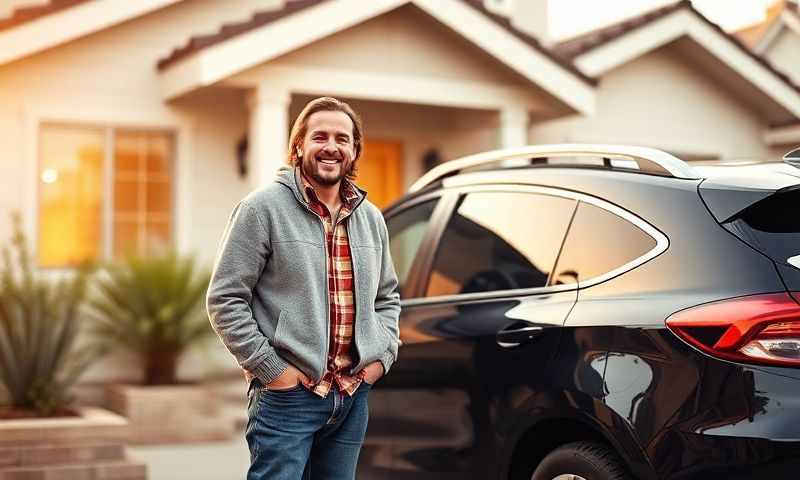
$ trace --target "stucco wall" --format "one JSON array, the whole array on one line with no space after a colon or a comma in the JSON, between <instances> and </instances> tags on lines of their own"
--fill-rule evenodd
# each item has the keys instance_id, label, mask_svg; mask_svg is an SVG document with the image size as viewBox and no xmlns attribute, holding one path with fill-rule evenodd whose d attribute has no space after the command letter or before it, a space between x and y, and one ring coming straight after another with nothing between
<instances>
[{"instance_id":1,"label":"stucco wall","mask_svg":"<svg viewBox=\"0 0 800 480\"><path fill-rule=\"evenodd\" d=\"M785 27L776 39L770 44L765 56L779 69L791 77L796 84L800 84L800 35Z\"/></svg>"},{"instance_id":2,"label":"stucco wall","mask_svg":"<svg viewBox=\"0 0 800 480\"><path fill-rule=\"evenodd\" d=\"M769 158L772 153L761 140L765 124L735 96L704 75L702 68L686 62L674 47L668 46L650 53L607 73L602 77L598 90L596 114L590 117L575 116L534 124L530 130L530 140L535 143L568 142L620 143L650 146L695 157L746 157Z\"/></svg>"}]
</instances>

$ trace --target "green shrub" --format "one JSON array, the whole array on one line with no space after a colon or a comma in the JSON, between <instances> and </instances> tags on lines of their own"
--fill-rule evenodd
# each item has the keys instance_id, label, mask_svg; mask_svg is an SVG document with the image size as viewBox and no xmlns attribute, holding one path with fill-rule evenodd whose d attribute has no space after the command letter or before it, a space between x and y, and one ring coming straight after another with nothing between
<instances>
[{"instance_id":1,"label":"green shrub","mask_svg":"<svg viewBox=\"0 0 800 480\"><path fill-rule=\"evenodd\" d=\"M91 265L84 264L74 273L55 278L33 270L19 214L12 214L13 232L11 247L5 246L2 251L3 265L0 275L0 380L7 391L12 407L34 410L41 415L48 415L69 405L73 400L67 393L83 372L102 352L95 346L75 348L88 280L92 270Z\"/></svg>"},{"instance_id":2,"label":"green shrub","mask_svg":"<svg viewBox=\"0 0 800 480\"><path fill-rule=\"evenodd\" d=\"M181 258L174 254L146 258L129 257L119 262L109 264L97 282L98 292L90 301L95 324L94 330L100 342L110 348L123 348L138 355L142 363L145 385L168 384L177 383L176 372L180 356L191 346L211 336L214 332L207 319L204 306L205 293L209 284L210 274L197 268L194 258Z\"/></svg>"}]
</instances>

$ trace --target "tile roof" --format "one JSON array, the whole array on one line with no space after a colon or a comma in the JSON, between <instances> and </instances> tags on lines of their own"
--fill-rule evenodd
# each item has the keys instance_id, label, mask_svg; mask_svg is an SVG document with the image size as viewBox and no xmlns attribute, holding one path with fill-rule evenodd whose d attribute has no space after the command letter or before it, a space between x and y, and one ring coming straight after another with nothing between
<instances>
[{"instance_id":1,"label":"tile roof","mask_svg":"<svg viewBox=\"0 0 800 480\"><path fill-rule=\"evenodd\" d=\"M84 3L91 0L50 0L48 3L29 6L18 7L12 11L11 15L0 19L0 31L10 29L64 9Z\"/></svg>"},{"instance_id":2,"label":"tile roof","mask_svg":"<svg viewBox=\"0 0 800 480\"><path fill-rule=\"evenodd\" d=\"M800 120L796 119L794 119L784 122L774 123L770 124L770 128L774 128L772 129L787 127L800 126Z\"/></svg>"},{"instance_id":3,"label":"tile roof","mask_svg":"<svg viewBox=\"0 0 800 480\"><path fill-rule=\"evenodd\" d=\"M236 36L258 28L271 23L312 6L323 3L330 0L295 0L286 3L282 9L255 12L247 21L223 25L216 33L191 37L186 44L173 50L167 57L157 61L158 70L163 70L180 60L204 49L222 42Z\"/></svg>"},{"instance_id":4,"label":"tile roof","mask_svg":"<svg viewBox=\"0 0 800 480\"><path fill-rule=\"evenodd\" d=\"M485 8L483 0L461 0L465 3L471 6L482 13L495 23L502 27L514 36L580 78L592 85L596 85L598 80L587 75L578 69L571 60L566 60L555 54L553 50L545 47L533 36L513 26L509 18L491 12Z\"/></svg>"},{"instance_id":5,"label":"tile roof","mask_svg":"<svg viewBox=\"0 0 800 480\"><path fill-rule=\"evenodd\" d=\"M583 54L618 38L630 32L681 9L690 3L685 0L659 8L608 26L594 30L554 45L553 49L556 55L571 61Z\"/></svg>"},{"instance_id":6,"label":"tile roof","mask_svg":"<svg viewBox=\"0 0 800 480\"><path fill-rule=\"evenodd\" d=\"M243 22L225 25L216 33L191 38L184 46L174 49L169 56L158 61L158 69L163 70L178 61L200 51L238 35L258 28L312 6L330 0L296 0L286 4L282 9L256 13L248 20ZM571 61L564 60L542 45L532 36L514 27L508 18L490 12L484 6L482 0L460 0L483 14L496 24L500 26L517 38L558 64L587 83L595 85L598 81L586 75L575 67Z\"/></svg>"},{"instance_id":7,"label":"tile roof","mask_svg":"<svg viewBox=\"0 0 800 480\"><path fill-rule=\"evenodd\" d=\"M556 55L560 56L565 60L573 61L579 56L623 36L628 33L650 24L657 20L683 9L688 10L732 43L743 53L753 59L796 91L800 93L800 87L791 80L789 76L779 70L763 57L756 54L733 35L726 32L718 25L707 18L693 7L689 0L681 0L677 3L656 9L615 24L585 34L558 44L553 49Z\"/></svg>"}]
</instances>

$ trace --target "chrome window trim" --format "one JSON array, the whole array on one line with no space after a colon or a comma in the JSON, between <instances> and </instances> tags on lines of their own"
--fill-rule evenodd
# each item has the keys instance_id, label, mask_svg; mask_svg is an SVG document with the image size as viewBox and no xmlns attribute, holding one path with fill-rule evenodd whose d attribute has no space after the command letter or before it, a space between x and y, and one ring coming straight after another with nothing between
<instances>
[{"instance_id":1,"label":"chrome window trim","mask_svg":"<svg viewBox=\"0 0 800 480\"><path fill-rule=\"evenodd\" d=\"M669 239L660 231L639 217L618 206L587 194L549 187L515 184L492 184L484 185L461 186L439 190L439 192L453 192L461 195L478 192L510 192L533 193L544 195L555 196L588 203L605 210L629 222L638 227L656 241L656 245L646 253L604 274L582 282L542 287L462 294L456 294L431 297L420 297L405 299L400 303L404 306L412 306L442 303L505 298L550 293L555 293L577 289L582 289L591 287L634 269L666 251L669 246Z\"/></svg>"}]
</instances>

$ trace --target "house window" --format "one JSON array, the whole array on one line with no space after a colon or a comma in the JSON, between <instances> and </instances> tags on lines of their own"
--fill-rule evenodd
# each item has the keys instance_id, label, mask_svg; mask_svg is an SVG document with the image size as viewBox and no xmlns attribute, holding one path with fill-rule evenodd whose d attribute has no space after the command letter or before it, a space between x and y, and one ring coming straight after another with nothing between
<instances>
[{"instance_id":1,"label":"house window","mask_svg":"<svg viewBox=\"0 0 800 480\"><path fill-rule=\"evenodd\" d=\"M172 175L174 152L174 138L170 132L44 124L40 134L38 259L42 267L71 267L85 260L96 260L133 254L146 254L170 248L172 238Z\"/></svg>"},{"instance_id":2,"label":"house window","mask_svg":"<svg viewBox=\"0 0 800 480\"><path fill-rule=\"evenodd\" d=\"M164 133L154 132L117 131L114 140L114 161L113 250L114 256L161 251L169 247L171 236L171 177L172 142L170 137Z\"/></svg>"}]
</instances>

